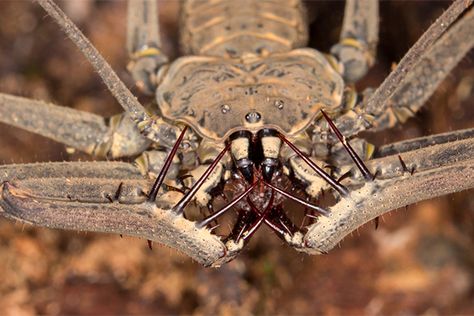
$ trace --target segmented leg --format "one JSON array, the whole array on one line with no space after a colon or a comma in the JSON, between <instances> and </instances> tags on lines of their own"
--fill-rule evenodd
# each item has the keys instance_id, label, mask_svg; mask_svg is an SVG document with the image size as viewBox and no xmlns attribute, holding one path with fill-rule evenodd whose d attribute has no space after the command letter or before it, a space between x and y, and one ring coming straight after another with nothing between
<instances>
[{"instance_id":1,"label":"segmented leg","mask_svg":"<svg viewBox=\"0 0 474 316\"><path fill-rule=\"evenodd\" d=\"M183 213L184 209L192 199L194 199L196 195L200 189L205 183L209 183L208 179L210 178L212 184L215 177L210 177L216 167L221 166L220 163L221 160L230 148L230 142L217 156L213 161L206 169L192 187L174 207L174 211L181 214ZM216 173L218 177L220 183L220 181L223 169L219 169L222 171Z\"/></svg>"},{"instance_id":2,"label":"segmented leg","mask_svg":"<svg viewBox=\"0 0 474 316\"><path fill-rule=\"evenodd\" d=\"M326 190L330 188L330 185L316 172L311 168L299 157L292 157L289 161L289 166L295 178L303 183L305 188L305 192L309 195L314 198L318 197L321 194L322 190ZM313 162L323 167L325 163L315 157L309 157Z\"/></svg>"},{"instance_id":3,"label":"segmented leg","mask_svg":"<svg viewBox=\"0 0 474 316\"><path fill-rule=\"evenodd\" d=\"M224 207L218 211L208 216L202 220L197 224L200 227L204 227L208 225L213 221L228 211L243 199L247 197L256 186L260 182L255 182L249 186L245 191L238 195L230 202Z\"/></svg>"},{"instance_id":4,"label":"segmented leg","mask_svg":"<svg viewBox=\"0 0 474 316\"><path fill-rule=\"evenodd\" d=\"M117 115L108 120L100 116L91 113L80 111L65 107L58 106L44 102L0 93L0 122L8 124L43 136L98 157L107 157L114 158L137 155L142 152L150 145L151 141L142 136L137 128L126 114Z\"/></svg>"},{"instance_id":5,"label":"segmented leg","mask_svg":"<svg viewBox=\"0 0 474 316\"><path fill-rule=\"evenodd\" d=\"M459 130L452 132L450 132L423 137L407 140L385 145L377 149L374 155L375 158L386 157L384 156L394 155L430 146L467 139L474 138L474 127L469 129Z\"/></svg>"},{"instance_id":6,"label":"segmented leg","mask_svg":"<svg viewBox=\"0 0 474 316\"><path fill-rule=\"evenodd\" d=\"M150 145L151 141L143 137L126 112L107 119L91 113L80 111L43 102L0 93L0 121L46 137L64 144L75 149L80 150L100 158L110 158L131 157L142 154L136 158L135 163L140 170L142 174L157 175L160 170L166 157L166 151L152 150L145 151ZM178 167L176 161L168 174L168 178L177 178Z\"/></svg>"},{"instance_id":7,"label":"segmented leg","mask_svg":"<svg viewBox=\"0 0 474 316\"><path fill-rule=\"evenodd\" d=\"M316 173L323 179L342 196L347 195L348 193L347 189L342 185L336 181L319 166L310 159L306 154L301 151L293 144L280 133L279 136L299 157Z\"/></svg>"},{"instance_id":8,"label":"segmented leg","mask_svg":"<svg viewBox=\"0 0 474 316\"><path fill-rule=\"evenodd\" d=\"M399 121L404 121L423 105L426 100L430 97L436 88L452 69L474 45L474 26L472 0L454 2L430 27L408 52L395 69L373 93L364 93L362 101L356 106L334 120L336 126L347 137L353 136L360 132L369 128L374 131L394 126ZM323 124L316 122L315 133L313 137L313 142L328 142L325 134L327 129ZM444 34L443 33L463 12L467 13ZM336 144L337 140L334 136L330 142ZM400 106L395 102L401 102Z\"/></svg>"},{"instance_id":9,"label":"segmented leg","mask_svg":"<svg viewBox=\"0 0 474 316\"><path fill-rule=\"evenodd\" d=\"M364 163L364 162L360 157L355 151L344 135L338 130L334 123L325 112L321 110L322 113L325 118L333 131L337 137L344 147L346 151L349 155L366 180L372 180L373 176L367 168Z\"/></svg>"},{"instance_id":10,"label":"segmented leg","mask_svg":"<svg viewBox=\"0 0 474 316\"><path fill-rule=\"evenodd\" d=\"M402 123L415 114L425 103L434 92L438 86L448 75L459 62L474 46L474 9L472 8L454 25L425 53L421 57L417 64L403 80L390 98L380 107L375 108L367 107L370 114L376 117L372 123L376 130L392 127L400 122Z\"/></svg>"},{"instance_id":11,"label":"segmented leg","mask_svg":"<svg viewBox=\"0 0 474 316\"><path fill-rule=\"evenodd\" d=\"M173 147L165 161L158 176L149 192L148 197L149 201L153 202L156 201L157 196L161 186L169 170L173 160L180 145L183 139L187 129L187 127L185 127L181 133L176 143Z\"/></svg>"},{"instance_id":12,"label":"segmented leg","mask_svg":"<svg viewBox=\"0 0 474 316\"><path fill-rule=\"evenodd\" d=\"M166 157L166 151L152 150L145 151L150 145L151 141L141 134L126 112L107 119L91 113L80 111L43 102L0 93L0 121L46 137L64 144L72 148L83 151L99 158L110 158L131 157L141 154L134 162L142 173L153 175L158 174ZM169 173L169 178L176 178L178 170L177 163L174 163Z\"/></svg>"},{"instance_id":13,"label":"segmented leg","mask_svg":"<svg viewBox=\"0 0 474 316\"><path fill-rule=\"evenodd\" d=\"M131 61L128 68L138 87L145 93L153 95L156 88L156 73L161 65L168 63L168 57L162 53L159 27L158 12L158 8L156 0L129 0L127 12L127 46L128 52L131 57Z\"/></svg>"},{"instance_id":14,"label":"segmented leg","mask_svg":"<svg viewBox=\"0 0 474 316\"><path fill-rule=\"evenodd\" d=\"M418 138L408 141L399 142L384 146L375 154L376 158L366 162L367 165L372 174L377 174L376 180L389 179L399 177L405 175L407 170L414 170L414 174L448 165L452 165L458 162L468 161L474 157L474 129L464 130ZM340 169L351 169L351 177L348 181L353 184L359 184L365 181L358 170L353 165L348 168L343 167ZM470 134L472 136L466 137Z\"/></svg>"},{"instance_id":15,"label":"segmented leg","mask_svg":"<svg viewBox=\"0 0 474 316\"><path fill-rule=\"evenodd\" d=\"M122 179L143 179L143 176L137 168L130 163L120 162L107 162L58 162L42 163L18 164L0 165L0 183L20 179L20 180L32 178L57 178L61 177L72 178L87 178Z\"/></svg>"},{"instance_id":16,"label":"segmented leg","mask_svg":"<svg viewBox=\"0 0 474 316\"><path fill-rule=\"evenodd\" d=\"M344 65L343 75L344 79L349 82L354 82L363 77L374 63L378 38L379 19L378 6L378 0L347 0L345 8L343 24L339 42L331 48L331 52Z\"/></svg>"},{"instance_id":17,"label":"segmented leg","mask_svg":"<svg viewBox=\"0 0 474 316\"><path fill-rule=\"evenodd\" d=\"M114 72L110 66L90 42L77 27L52 0L38 0L38 2L55 21L85 56L100 76L110 91L122 107L125 109L137 126L141 133L150 139L163 145L169 147L173 146L180 133L179 128L167 123L161 118L156 116L151 117L146 110L138 101Z\"/></svg>"}]
</instances>

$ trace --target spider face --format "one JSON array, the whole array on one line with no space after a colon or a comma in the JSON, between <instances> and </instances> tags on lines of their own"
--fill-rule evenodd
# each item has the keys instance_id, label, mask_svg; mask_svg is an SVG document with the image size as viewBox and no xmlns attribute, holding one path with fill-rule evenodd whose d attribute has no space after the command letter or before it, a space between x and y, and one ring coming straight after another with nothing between
<instances>
[{"instance_id":1,"label":"spider face","mask_svg":"<svg viewBox=\"0 0 474 316\"><path fill-rule=\"evenodd\" d=\"M186 2L181 29L189 41L184 50L193 53L170 62L162 52L160 38L145 30L158 29L153 2L130 1L129 50L132 60L129 68L138 86L154 94L157 104L148 108L143 107L119 79L101 56L60 9L50 0L38 1L84 53L125 111L109 120L87 112L68 110L42 102L9 95L0 95L0 118L5 122L49 137L70 147L109 159L124 159L121 163L95 164L71 163L68 167L58 163L32 167L14 166L5 167L0 203L7 216L42 225L72 228L68 215L73 214L80 228L144 236L179 249L206 265L218 265L233 258L261 224L267 224L294 248L311 253L324 253L355 227L401 205L400 195L410 202L430 197L469 186L469 132L436 137L434 141L416 140L416 144L436 144L436 150L426 150L410 143L397 144L390 150L376 150L358 136L361 131L386 129L404 121L420 109L441 81L474 44L472 38L473 15L470 3L455 2L428 32L378 89L356 92L352 86L374 62L377 38L378 4L374 1L348 1L340 40L325 54L311 48L304 48L307 32L301 28L303 19L302 3L296 0L269 7L261 3L240 8L231 1L212 3ZM294 224L284 209L287 199L323 215L304 225ZM237 220L227 236L213 235L214 221L230 208L236 210ZM234 186L228 202L219 211L210 206L228 184ZM196 220L186 216L188 203L196 203L208 212ZM322 192L328 192L334 203L326 210L314 204ZM96 210L122 218L111 223L90 210ZM428 186L435 176L443 180L442 185ZM427 188L416 197L410 187ZM60 208L66 211L58 214L49 210ZM104 185L107 176L115 179ZM292 188L300 190L301 194L291 193ZM73 170L76 181L68 178ZM255 16L264 20L254 24ZM446 47L457 47L446 53Z\"/></svg>"},{"instance_id":2,"label":"spider face","mask_svg":"<svg viewBox=\"0 0 474 316\"><path fill-rule=\"evenodd\" d=\"M245 129L255 133L264 128L276 129L288 136L294 136L303 132L309 128L323 107L328 113L339 113L342 107L345 84L342 77L324 55L314 49L302 48L265 56L246 55L239 58L205 57L182 57L171 64L168 72L162 74L156 93L157 102L163 116L172 121L181 121L188 124L201 138L222 142L229 138L234 132Z\"/></svg>"}]
</instances>

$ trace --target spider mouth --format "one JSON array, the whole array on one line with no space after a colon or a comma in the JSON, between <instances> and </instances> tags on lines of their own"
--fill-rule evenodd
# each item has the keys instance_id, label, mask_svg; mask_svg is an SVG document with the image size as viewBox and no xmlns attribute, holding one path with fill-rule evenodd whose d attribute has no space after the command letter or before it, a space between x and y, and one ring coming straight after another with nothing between
<instances>
[{"instance_id":1,"label":"spider mouth","mask_svg":"<svg viewBox=\"0 0 474 316\"><path fill-rule=\"evenodd\" d=\"M263 129L254 134L249 131L244 130L233 133L227 142L226 147L207 170L211 171L223 154L230 151L233 162L232 178L222 186L216 188L211 194L212 198L205 209L201 209L201 213L197 220L198 227L208 227L224 240L239 244L241 240L246 244L261 225L265 224L277 234L282 240L291 240L295 233L304 233L304 226L312 223L316 218L315 214L327 215L328 211L308 201L311 198L300 189L297 196L295 180L284 174L279 154L282 143L286 138L274 129ZM302 206L303 212L295 212L293 204L291 214L285 210L289 208L286 202L288 200ZM312 210L311 217L308 222L303 221L308 210ZM200 184L201 179L205 179L205 175L196 182L195 187ZM214 211L215 205L221 205L218 211ZM177 206L178 210L186 204L180 203ZM299 219L295 213L303 214ZM216 201L219 197L223 197L221 201ZM190 214L186 212L185 216L189 218ZM229 212L232 208L236 212ZM182 201L187 201L186 196ZM295 222L299 222L298 226Z\"/></svg>"},{"instance_id":2,"label":"spider mouth","mask_svg":"<svg viewBox=\"0 0 474 316\"><path fill-rule=\"evenodd\" d=\"M229 195L234 198L218 211L208 215L198 223L201 227L213 225L216 227L220 225L217 219L231 208L236 209L234 221L224 234L224 240L239 243L242 239L245 244L263 223L276 233L278 237L286 241L292 240L295 234L305 232L306 226L311 224L317 219L317 215L327 215L328 211L312 202L310 196L306 194L304 188L294 177L283 173L283 163L279 155L282 143L291 143L284 135L273 129L265 128L254 134L248 131L239 131L230 136L228 143L234 163L233 178L226 187L234 186L234 193ZM318 169L321 174L332 183L336 183L331 177L311 162L312 166ZM294 147L296 154L306 157L301 151Z\"/></svg>"},{"instance_id":3,"label":"spider mouth","mask_svg":"<svg viewBox=\"0 0 474 316\"><path fill-rule=\"evenodd\" d=\"M230 151L233 162L232 178L224 184L215 188L206 211L201 211L201 215L194 219L198 228L209 228L226 242L241 243L247 243L261 225L265 224L284 240L291 243L296 234L305 232L305 227L317 220L317 216L330 214L327 210L311 201L311 197L299 188L298 181L289 175L284 174L279 154L283 142L290 148L332 188L341 196L347 196L349 191L341 184L317 165L304 153L282 134L275 130L264 128L255 134L245 130L239 131L231 135L224 148L209 166L203 174L175 206L172 211L191 219L190 213L185 210L201 186L208 178L224 155ZM374 179L363 162L357 155L348 142L328 116L322 112L328 123L366 179ZM161 185L171 162L186 132L185 128L174 145L149 195L150 201L155 201L157 192ZM230 209L236 209L235 215L227 229L217 229L224 223L229 223L226 218ZM299 225L296 224L294 206L288 206L289 202L300 206L303 212L299 212ZM214 211L214 205L219 195L225 202L218 211Z\"/></svg>"},{"instance_id":4,"label":"spider mouth","mask_svg":"<svg viewBox=\"0 0 474 316\"><path fill-rule=\"evenodd\" d=\"M233 178L221 188L211 203L212 207L208 207L203 210L203 218L198 221L197 226L210 228L226 242L230 241L238 244L241 240L246 244L260 226L264 225L274 231L279 238L286 241L291 240L295 234L307 232L305 227L313 223L319 215L328 215L327 211L311 202L309 196L305 193L302 185L296 184L292 178L284 174L280 170L276 171L271 181L264 180L261 169L254 168L254 172L256 180L249 184L244 177L237 172L233 173ZM214 204L222 205L218 211L214 212Z\"/></svg>"}]
</instances>

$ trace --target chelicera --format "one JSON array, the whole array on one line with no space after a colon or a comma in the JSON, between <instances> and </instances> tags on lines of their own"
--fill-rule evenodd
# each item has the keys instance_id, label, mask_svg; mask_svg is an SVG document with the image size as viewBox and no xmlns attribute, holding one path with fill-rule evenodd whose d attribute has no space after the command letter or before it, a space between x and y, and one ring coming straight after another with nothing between
<instances>
[{"instance_id":1,"label":"chelicera","mask_svg":"<svg viewBox=\"0 0 474 316\"><path fill-rule=\"evenodd\" d=\"M52 0L37 0L40 4L78 47L96 70L125 112L108 119L96 115L10 95L0 94L0 119L4 122L39 134L108 161L86 163L76 162L2 166L0 203L2 216L46 227L115 233L137 236L178 249L203 264L217 266L234 258L257 229L264 223L292 247L311 254L325 253L354 229L388 211L421 200L474 187L473 134L471 129L416 139L375 148L358 135L363 131L378 131L402 123L418 111L452 69L474 45L474 13L471 1L455 1L415 44L383 83L376 90L356 91L353 83L363 77L374 62L378 35L378 2L373 0L347 0L341 37L327 55L306 46L309 31L302 1L255 1L244 7L239 1L206 2L190 0L183 2L181 33L184 56L170 63L161 50L155 0L129 0L127 47L131 57L129 69L138 87L155 97L156 103L147 108L140 104L93 46ZM302 210L299 222L294 219L294 208L297 204ZM333 201L326 206L320 200L324 191ZM193 214L191 202L205 211ZM228 222L226 217L232 208L236 216ZM221 232L219 225L229 227Z\"/></svg>"}]
</instances>

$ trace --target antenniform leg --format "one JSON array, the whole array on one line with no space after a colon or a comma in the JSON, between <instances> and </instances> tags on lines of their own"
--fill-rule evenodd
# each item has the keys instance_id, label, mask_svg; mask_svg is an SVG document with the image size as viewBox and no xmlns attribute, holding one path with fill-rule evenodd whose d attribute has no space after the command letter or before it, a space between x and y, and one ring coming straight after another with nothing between
<instances>
[{"instance_id":1,"label":"antenniform leg","mask_svg":"<svg viewBox=\"0 0 474 316\"><path fill-rule=\"evenodd\" d=\"M110 91L119 103L128 113L142 134L153 141L167 147L173 147L180 133L179 128L168 123L158 116L151 117L147 111L138 101L119 78L110 66L90 42L77 27L52 0L38 0L38 2L54 20L81 51L101 77L104 82Z\"/></svg>"},{"instance_id":2,"label":"antenniform leg","mask_svg":"<svg viewBox=\"0 0 474 316\"><path fill-rule=\"evenodd\" d=\"M150 145L151 141L141 135L139 131L130 118L126 113L115 116L108 120L100 116L91 113L80 111L43 102L0 93L0 122L24 129L51 139L98 157L116 158L136 155L142 152Z\"/></svg>"},{"instance_id":3,"label":"antenniform leg","mask_svg":"<svg viewBox=\"0 0 474 316\"><path fill-rule=\"evenodd\" d=\"M135 161L136 164L144 174L156 175L159 171L166 154L163 150L147 150L151 144L150 140L141 135L139 131L127 113L116 115L109 119L90 113L76 110L47 103L0 93L0 122L24 129L62 143L69 147L79 150L100 158L110 158L131 157L141 154ZM178 166L175 162L168 177L176 178Z\"/></svg>"},{"instance_id":4,"label":"antenniform leg","mask_svg":"<svg viewBox=\"0 0 474 316\"><path fill-rule=\"evenodd\" d=\"M450 72L474 45L474 10L472 6L472 1L455 1L443 14L425 33L414 45L400 62L396 68L379 87L376 91L368 95L364 95L363 99L357 106L335 119L335 124L347 138L367 129L374 131L392 127L398 122L403 122L421 108L421 107ZM325 135L326 125L316 122L316 138ZM463 12L467 12L456 23L452 25ZM315 143L327 140L319 139L313 139ZM450 26L449 30L442 34ZM334 142L338 141L333 137Z\"/></svg>"},{"instance_id":5,"label":"antenniform leg","mask_svg":"<svg viewBox=\"0 0 474 316\"><path fill-rule=\"evenodd\" d=\"M347 0L345 9L342 29L339 42L331 48L331 52L343 65L343 77L348 82L355 82L364 76L370 67L374 64L378 37L379 16L378 11L378 0Z\"/></svg>"},{"instance_id":6,"label":"antenniform leg","mask_svg":"<svg viewBox=\"0 0 474 316\"><path fill-rule=\"evenodd\" d=\"M472 8L454 25L430 48L421 56L415 67L411 70L391 96L381 106L377 106L369 101L366 111L375 117L373 130L378 130L392 127L400 122L402 123L412 116L423 106L439 85L459 62L474 46L474 9Z\"/></svg>"},{"instance_id":7,"label":"antenniform leg","mask_svg":"<svg viewBox=\"0 0 474 316\"><path fill-rule=\"evenodd\" d=\"M159 67L168 63L168 57L162 53L159 28L158 9L156 0L128 0L127 29L127 46L128 52L131 57L131 61L128 68L138 87L145 93L152 95L155 91L157 85L156 76Z\"/></svg>"}]
</instances>

